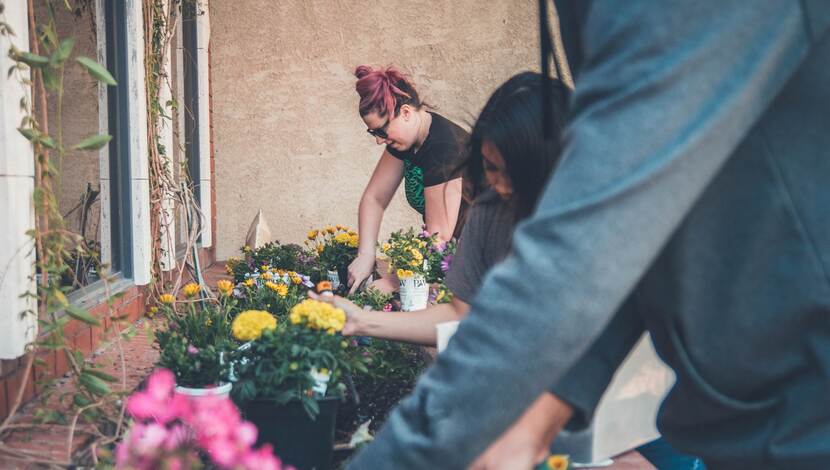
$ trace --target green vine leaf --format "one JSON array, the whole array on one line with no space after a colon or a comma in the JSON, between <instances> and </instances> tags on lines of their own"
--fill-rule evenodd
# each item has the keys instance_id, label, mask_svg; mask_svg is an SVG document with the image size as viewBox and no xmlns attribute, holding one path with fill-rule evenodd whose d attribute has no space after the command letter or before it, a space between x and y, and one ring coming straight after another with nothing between
<instances>
[{"instance_id":1,"label":"green vine leaf","mask_svg":"<svg viewBox=\"0 0 830 470\"><path fill-rule=\"evenodd\" d=\"M14 57L15 60L25 63L31 67L38 68L42 68L46 66L50 63L49 58L39 55L28 52L18 52Z\"/></svg>"},{"instance_id":2,"label":"green vine leaf","mask_svg":"<svg viewBox=\"0 0 830 470\"><path fill-rule=\"evenodd\" d=\"M84 56L80 56L75 59L91 76L108 85L114 86L118 84L107 69L93 59Z\"/></svg>"},{"instance_id":3,"label":"green vine leaf","mask_svg":"<svg viewBox=\"0 0 830 470\"><path fill-rule=\"evenodd\" d=\"M34 142L38 137L39 133L34 129L28 128L18 128L18 130L27 140L32 141Z\"/></svg>"},{"instance_id":4,"label":"green vine leaf","mask_svg":"<svg viewBox=\"0 0 830 470\"><path fill-rule=\"evenodd\" d=\"M74 47L75 43L74 37L70 37L62 41L59 46L52 55L51 60L52 65L59 65L65 62L69 57Z\"/></svg>"},{"instance_id":5,"label":"green vine leaf","mask_svg":"<svg viewBox=\"0 0 830 470\"><path fill-rule=\"evenodd\" d=\"M98 370L90 369L86 369L84 372L108 382L117 382L117 378L111 375Z\"/></svg>"},{"instance_id":6,"label":"green vine leaf","mask_svg":"<svg viewBox=\"0 0 830 470\"><path fill-rule=\"evenodd\" d=\"M50 68L42 68L42 75L44 83L47 89L54 92L58 90L61 86L61 81L59 76Z\"/></svg>"},{"instance_id":7,"label":"green vine leaf","mask_svg":"<svg viewBox=\"0 0 830 470\"><path fill-rule=\"evenodd\" d=\"M92 393L96 395L106 395L111 393L109 386L103 380L88 373L90 371L85 371L80 374L79 379L80 384Z\"/></svg>"},{"instance_id":8,"label":"green vine leaf","mask_svg":"<svg viewBox=\"0 0 830 470\"><path fill-rule=\"evenodd\" d=\"M80 150L97 150L103 147L112 140L112 135L95 135L87 138L82 141L73 147L73 149Z\"/></svg>"},{"instance_id":9,"label":"green vine leaf","mask_svg":"<svg viewBox=\"0 0 830 470\"><path fill-rule=\"evenodd\" d=\"M100 326L100 321L94 317L86 310L71 304L66 307L66 313L73 318L88 324L96 326Z\"/></svg>"},{"instance_id":10,"label":"green vine leaf","mask_svg":"<svg viewBox=\"0 0 830 470\"><path fill-rule=\"evenodd\" d=\"M39 139L38 139L41 144L47 147L52 149L56 149L57 148L57 144L52 137L48 136L46 136Z\"/></svg>"}]
</instances>

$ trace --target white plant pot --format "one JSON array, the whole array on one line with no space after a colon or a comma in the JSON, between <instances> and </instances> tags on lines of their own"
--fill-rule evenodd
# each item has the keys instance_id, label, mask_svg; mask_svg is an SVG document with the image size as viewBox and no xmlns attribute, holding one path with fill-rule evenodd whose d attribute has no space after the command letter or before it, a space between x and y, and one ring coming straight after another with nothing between
<instances>
[{"instance_id":1,"label":"white plant pot","mask_svg":"<svg viewBox=\"0 0 830 470\"><path fill-rule=\"evenodd\" d=\"M193 388L178 386L175 387L175 393L185 396L191 399L197 399L205 397L228 397L232 388L232 383L223 383L215 387L203 388Z\"/></svg>"},{"instance_id":2,"label":"white plant pot","mask_svg":"<svg viewBox=\"0 0 830 470\"><path fill-rule=\"evenodd\" d=\"M341 283L338 272L332 270L328 270L327 273L327 278L329 282L330 282L332 286L332 290L335 291L340 287Z\"/></svg>"},{"instance_id":3,"label":"white plant pot","mask_svg":"<svg viewBox=\"0 0 830 470\"><path fill-rule=\"evenodd\" d=\"M423 275L417 274L416 275L399 280L400 289L401 307L402 311L411 311L422 310L427 307L429 294L429 286Z\"/></svg>"}]
</instances>

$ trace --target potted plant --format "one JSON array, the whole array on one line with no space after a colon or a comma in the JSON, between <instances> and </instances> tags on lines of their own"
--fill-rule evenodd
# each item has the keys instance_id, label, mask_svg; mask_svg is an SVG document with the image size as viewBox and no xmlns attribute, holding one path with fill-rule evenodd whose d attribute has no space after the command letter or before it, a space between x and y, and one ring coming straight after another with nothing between
<instances>
[{"instance_id":1,"label":"potted plant","mask_svg":"<svg viewBox=\"0 0 830 470\"><path fill-rule=\"evenodd\" d=\"M354 347L339 334L345 323L346 317L344 312L327 303L306 299L292 309L287 319L279 321L273 327L248 312L241 313L234 321L233 329L236 339L250 342L237 350L235 372L237 379L231 394L247 417L259 427L260 442L272 444L278 454L288 463L303 469L329 469L333 446L336 411L345 391L344 376L353 369L366 370L359 357L348 349Z\"/></svg>"},{"instance_id":2,"label":"potted plant","mask_svg":"<svg viewBox=\"0 0 830 470\"><path fill-rule=\"evenodd\" d=\"M286 315L291 308L305 298L307 290L314 287L309 276L292 271L274 268L268 265L263 265L256 268L250 273L246 274L247 278L238 284L235 293L240 310L264 310L276 315Z\"/></svg>"},{"instance_id":3,"label":"potted plant","mask_svg":"<svg viewBox=\"0 0 830 470\"><path fill-rule=\"evenodd\" d=\"M175 379L171 371L159 368L148 378L145 388L130 395L126 402L126 411L134 419L115 451L115 467L121 469L181 469L202 468L204 457L209 458L212 464L208 468L258 470L278 470L285 468L267 445L257 448L253 447L258 432L254 424L242 420L239 412L228 397L214 397L199 401L188 400L174 393Z\"/></svg>"},{"instance_id":4,"label":"potted plant","mask_svg":"<svg viewBox=\"0 0 830 470\"><path fill-rule=\"evenodd\" d=\"M275 241L266 244L256 249L245 246L241 250L243 258L229 258L226 264L226 270L228 274L234 277L234 282L238 283L245 280L259 267L265 265L279 268L288 271L293 271L309 275L314 282L320 281L315 276L318 272L318 262L316 253L296 244L288 244L282 245Z\"/></svg>"},{"instance_id":5,"label":"potted plant","mask_svg":"<svg viewBox=\"0 0 830 470\"><path fill-rule=\"evenodd\" d=\"M336 291L345 284L348 278L348 266L357 256L359 241L358 234L347 227L340 225L328 226L319 230L311 230L307 235L306 244L317 253L321 269L325 270L327 279L332 283L332 287Z\"/></svg>"},{"instance_id":6,"label":"potted plant","mask_svg":"<svg viewBox=\"0 0 830 470\"><path fill-rule=\"evenodd\" d=\"M227 396L232 388L228 378L229 366L226 354L233 346L230 336L230 312L236 304L231 294L234 285L229 281L218 281L218 300L201 299L202 287L197 284L187 284L183 289L186 300L180 302L171 294L161 294L160 299L160 309L166 320L166 327L154 334L160 350L159 366L170 370L174 373L177 383L176 392L191 397L199 397L213 395Z\"/></svg>"},{"instance_id":7,"label":"potted plant","mask_svg":"<svg viewBox=\"0 0 830 470\"><path fill-rule=\"evenodd\" d=\"M400 230L392 234L387 242L381 246L381 252L389 258L389 265L398 277L400 284L401 308L404 312L426 309L429 298L429 284L442 281L445 273L441 265L448 265L447 260L455 244L449 244L439 241L437 234L430 234L424 230L418 233L411 228L405 231Z\"/></svg>"}]
</instances>

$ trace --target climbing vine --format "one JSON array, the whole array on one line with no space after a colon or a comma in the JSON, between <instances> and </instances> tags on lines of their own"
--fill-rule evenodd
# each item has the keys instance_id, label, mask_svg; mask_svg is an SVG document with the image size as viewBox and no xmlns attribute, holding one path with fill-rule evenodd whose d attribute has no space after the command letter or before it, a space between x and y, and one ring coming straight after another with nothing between
<instances>
[{"instance_id":1,"label":"climbing vine","mask_svg":"<svg viewBox=\"0 0 830 470\"><path fill-rule=\"evenodd\" d=\"M64 159L68 150L99 151L112 139L109 135L91 135L78 142L66 142L63 133L64 76L68 67L80 67L96 80L109 86L119 86L106 68L93 59L75 54L75 37L59 37L56 21L57 10L64 7L71 12L94 11L89 0L82 0L71 6L69 0L44 0L46 16L39 18L32 0L28 0L29 51L22 51L13 46L7 51L14 64L8 72L21 86L28 89L20 103L23 118L17 130L32 144L35 171L33 198L36 225L28 233L35 265L33 271L34 290L24 294L37 307L21 314L36 317L39 327L37 339L27 347L20 388L9 391L11 405L8 417L0 423L0 453L32 463L67 466L75 464L72 453L79 423L84 422L83 432L90 437L91 459L97 463L96 450L119 439L124 429L123 397L128 391L123 342L136 332L124 316L118 316L113 306L123 293L111 293L112 279L106 274L106 266L96 265L104 287L107 309L100 317L68 301L70 287L60 279L79 270L70 262L83 257L95 258L86 238L69 230L58 204ZM166 65L179 14L183 11L190 15L200 14L199 3L193 0L142 0L144 17L145 57L151 215L153 281L147 296L152 303L161 290L177 290L185 274L200 278L195 248L203 218L193 196L192 184L188 181L185 161L178 172L174 171L171 148L167 148L160 137L165 126L173 126L172 114L183 111L173 97L162 101L162 86L172 89ZM72 393L59 397L68 412L51 411L38 414L41 422L27 425L11 423L11 418L19 408L33 367L40 363L39 355L53 351L64 356L68 364ZM76 350L63 331L71 320L102 328L117 348L120 365L118 377L106 373ZM6 446L2 439L19 427L48 425L66 431L66 454L63 460L57 461ZM162 240L163 227L173 225L177 211L183 211L187 224L187 258L165 279L164 250L176 245L170 240ZM4 19L5 2L0 0L0 35L14 37L15 33ZM39 383L40 394L46 398L55 390L53 378ZM52 123L47 104L53 104Z\"/></svg>"}]
</instances>

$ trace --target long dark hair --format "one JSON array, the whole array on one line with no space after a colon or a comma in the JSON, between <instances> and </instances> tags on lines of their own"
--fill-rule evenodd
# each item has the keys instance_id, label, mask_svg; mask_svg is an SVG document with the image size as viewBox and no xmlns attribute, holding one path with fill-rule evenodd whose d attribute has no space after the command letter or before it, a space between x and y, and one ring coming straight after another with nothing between
<instances>
[{"instance_id":1,"label":"long dark hair","mask_svg":"<svg viewBox=\"0 0 830 470\"><path fill-rule=\"evenodd\" d=\"M464 197L469 203L487 187L483 166L482 145L485 140L489 140L497 147L505 162L507 173L512 181L513 191L512 199L516 205L516 221L526 218L535 208L539 198L559 158L561 147L560 135L564 125L569 89L558 79L544 78L540 73L524 72L514 76L504 83L492 94L480 114L473 128L468 143L467 158L464 164ZM549 80L551 89L550 138L546 140L543 127L542 90L544 80Z\"/></svg>"}]
</instances>

